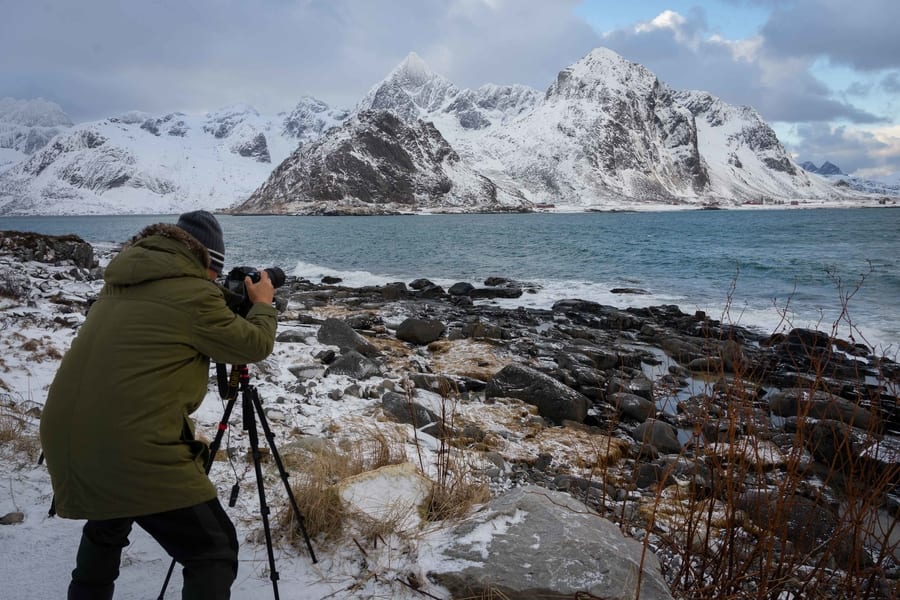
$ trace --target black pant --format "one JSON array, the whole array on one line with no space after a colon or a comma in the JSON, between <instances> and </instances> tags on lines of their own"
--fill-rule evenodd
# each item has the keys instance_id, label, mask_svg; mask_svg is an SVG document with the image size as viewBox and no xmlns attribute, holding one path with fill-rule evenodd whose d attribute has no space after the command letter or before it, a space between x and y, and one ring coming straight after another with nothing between
<instances>
[{"instance_id":1,"label":"black pant","mask_svg":"<svg viewBox=\"0 0 900 600\"><path fill-rule=\"evenodd\" d=\"M89 520L84 527L70 586L68 590L68 600L107 600L112 599L115 581L118 576L122 548L128 545L128 538L134 522L146 531L177 561L183 566L182 600L224 600L230 598L230 588L237 574L238 543L234 527L218 501L218 499L181 509L144 516L106 520ZM160 586L164 580L161 573Z\"/></svg>"}]
</instances>

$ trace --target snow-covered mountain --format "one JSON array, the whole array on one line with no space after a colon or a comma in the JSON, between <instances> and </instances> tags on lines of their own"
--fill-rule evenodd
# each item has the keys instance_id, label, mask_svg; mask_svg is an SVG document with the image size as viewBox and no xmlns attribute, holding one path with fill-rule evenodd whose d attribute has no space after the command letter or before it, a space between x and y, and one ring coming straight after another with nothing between
<instances>
[{"instance_id":1,"label":"snow-covered mountain","mask_svg":"<svg viewBox=\"0 0 900 600\"><path fill-rule=\"evenodd\" d=\"M418 210L449 212L519 210L529 205L521 195L506 192L466 164L431 123L416 119L404 120L391 110L367 110L357 114L338 129L334 129L316 141L300 146L247 201L235 207L234 212L245 213L308 214L387 214Z\"/></svg>"},{"instance_id":2,"label":"snow-covered mountain","mask_svg":"<svg viewBox=\"0 0 900 600\"><path fill-rule=\"evenodd\" d=\"M347 111L332 110L314 98L303 98L292 112L271 116L261 115L249 105L236 105L199 116L178 113L156 116L135 112L64 129L43 147L0 174L0 214L68 214L175 213L196 208L221 209L242 201L267 178L274 167L289 155L300 143L317 137L346 118Z\"/></svg>"},{"instance_id":3,"label":"snow-covered mountain","mask_svg":"<svg viewBox=\"0 0 900 600\"><path fill-rule=\"evenodd\" d=\"M845 174L841 168L827 160L819 167L810 161L805 161L800 165L804 170L827 178L832 184L867 194L893 196L900 196L900 176L879 178L866 178Z\"/></svg>"},{"instance_id":4,"label":"snow-covered mountain","mask_svg":"<svg viewBox=\"0 0 900 600\"><path fill-rule=\"evenodd\" d=\"M358 108L394 109L401 117L431 120L464 159L500 185L518 188L531 201L584 208L645 202L704 203L713 201L752 202L772 198L829 199L843 193L797 168L769 126L751 108L731 106L705 92L673 91L645 67L628 61L610 50L599 48L560 72L545 94L520 86L488 86L475 91L460 90L428 69L417 56L411 55L363 99Z\"/></svg>"},{"instance_id":5,"label":"snow-covered mountain","mask_svg":"<svg viewBox=\"0 0 900 600\"><path fill-rule=\"evenodd\" d=\"M825 161L819 168L813 163L809 161L805 161L800 165L804 170L824 176L835 175L846 175L841 169L841 168L829 161Z\"/></svg>"},{"instance_id":6,"label":"snow-covered mountain","mask_svg":"<svg viewBox=\"0 0 900 600\"><path fill-rule=\"evenodd\" d=\"M807 172L792 161L772 130L752 108L729 105L706 92L673 90L645 68L601 47L561 71L544 92L520 85L486 85L474 90L462 89L432 70L413 53L363 97L353 112L333 109L313 98L304 97L293 111L266 118L247 106L236 106L198 117L175 113L157 117L137 113L63 129L48 145L0 174L0 214L42 214L176 212L193 208L222 209L235 206L244 211L322 213L409 210L515 210L543 204L576 210L637 208L640 204L728 205L810 200L817 202L862 198L860 192Z\"/></svg>"},{"instance_id":7,"label":"snow-covered mountain","mask_svg":"<svg viewBox=\"0 0 900 600\"><path fill-rule=\"evenodd\" d=\"M19 100L11 98L0 98L0 173L44 146L56 135L72 126L72 121L57 104L42 99L28 100Z\"/></svg>"}]
</instances>

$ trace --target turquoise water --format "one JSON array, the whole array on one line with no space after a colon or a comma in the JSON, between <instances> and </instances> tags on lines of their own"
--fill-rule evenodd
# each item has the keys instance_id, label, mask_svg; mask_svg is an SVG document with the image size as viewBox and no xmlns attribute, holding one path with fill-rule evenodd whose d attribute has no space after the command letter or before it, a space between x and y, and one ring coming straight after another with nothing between
<instances>
[{"instance_id":1,"label":"turquoise water","mask_svg":"<svg viewBox=\"0 0 900 600\"><path fill-rule=\"evenodd\" d=\"M226 265L282 266L286 271L315 280L325 274L340 276L350 285L375 284L426 277L444 285L463 280L478 284L487 276L500 275L540 285L540 292L500 304L547 307L560 298L577 297L622 307L677 303L684 311L705 310L712 316L767 331L795 326L814 326L878 346L892 345L895 353L900 334L900 210L888 209L841 209L552 214L361 217L220 217L226 236ZM175 222L176 216L113 216L105 217L0 217L0 229L30 230L53 234L75 233L92 242L123 242L145 225L160 221ZM620 295L609 292L616 287L641 288L648 295ZM842 306L848 307L849 319L842 315Z\"/></svg>"}]
</instances>

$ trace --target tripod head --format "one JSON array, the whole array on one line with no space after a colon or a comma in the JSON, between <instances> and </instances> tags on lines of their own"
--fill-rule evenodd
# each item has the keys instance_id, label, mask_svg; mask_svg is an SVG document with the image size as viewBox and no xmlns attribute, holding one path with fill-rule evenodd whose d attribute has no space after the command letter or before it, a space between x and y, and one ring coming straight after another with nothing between
<instances>
[{"instance_id":1,"label":"tripod head","mask_svg":"<svg viewBox=\"0 0 900 600\"><path fill-rule=\"evenodd\" d=\"M249 386L250 377L247 365L232 365L230 377L227 371L227 365L222 363L216 363L216 370L219 396L224 400L231 400L236 399L239 391Z\"/></svg>"}]
</instances>

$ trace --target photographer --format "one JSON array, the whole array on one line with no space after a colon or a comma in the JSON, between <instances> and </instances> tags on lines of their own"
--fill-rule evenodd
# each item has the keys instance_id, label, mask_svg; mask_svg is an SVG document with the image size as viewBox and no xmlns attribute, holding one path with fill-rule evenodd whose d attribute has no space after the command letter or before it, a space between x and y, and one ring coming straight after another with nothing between
<instances>
[{"instance_id":1,"label":"photographer","mask_svg":"<svg viewBox=\"0 0 900 600\"><path fill-rule=\"evenodd\" d=\"M190 415L199 407L207 391L210 358L222 363L246 364L262 360L273 350L277 313L272 305L275 288L264 270L256 283L245 278L246 293L252 305L244 318L227 306L222 289L212 282L224 267L224 244L221 226L210 212L196 211L181 215L176 225L162 223L146 227L107 265L103 290L62 362L49 391L41 421L41 439L55 495L56 510L61 517L86 520L68 593L68 599L111 599L122 553L134 522L148 532L184 569L183 599L227 599L237 572L237 538L232 524L218 501L216 490L205 474L206 443L196 439Z\"/></svg>"}]
</instances>

